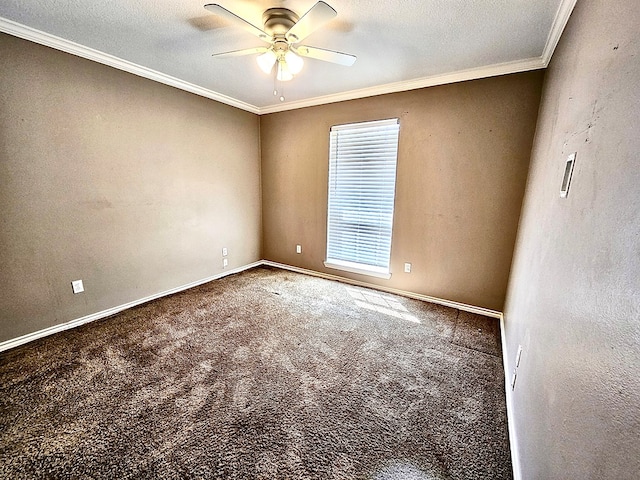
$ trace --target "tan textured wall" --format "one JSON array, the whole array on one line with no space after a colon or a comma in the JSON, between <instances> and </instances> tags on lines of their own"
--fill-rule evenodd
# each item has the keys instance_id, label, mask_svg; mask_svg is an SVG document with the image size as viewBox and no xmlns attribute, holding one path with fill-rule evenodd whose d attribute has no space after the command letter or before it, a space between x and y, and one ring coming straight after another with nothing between
<instances>
[{"instance_id":1,"label":"tan textured wall","mask_svg":"<svg viewBox=\"0 0 640 480\"><path fill-rule=\"evenodd\" d=\"M263 254L266 259L464 303L502 310L534 133L542 81L542 72L531 72L430 88L261 116L263 212ZM391 260L392 279L382 280L325 268L326 226L329 129L331 125L400 117L400 132L395 213ZM412 262L413 273L403 274L403 262ZM301 256L294 253L297 242L304 248Z\"/></svg>"},{"instance_id":2,"label":"tan textured wall","mask_svg":"<svg viewBox=\"0 0 640 480\"><path fill-rule=\"evenodd\" d=\"M229 247L230 268L258 260L261 254L259 121L256 115L1 33L0 38L0 342L208 277L222 271L221 247ZM73 296L70 281L83 278L87 292Z\"/></svg>"},{"instance_id":3,"label":"tan textured wall","mask_svg":"<svg viewBox=\"0 0 640 480\"><path fill-rule=\"evenodd\" d=\"M519 344L524 346L514 395L515 427L519 446L518 451L524 480L572 479L627 480L640 478L640 200L640 35L640 10L637 0L610 1L579 0L547 71L505 313L507 348L510 370ZM560 199L559 193L566 157L576 150L577 157L568 199Z\"/></svg>"}]
</instances>

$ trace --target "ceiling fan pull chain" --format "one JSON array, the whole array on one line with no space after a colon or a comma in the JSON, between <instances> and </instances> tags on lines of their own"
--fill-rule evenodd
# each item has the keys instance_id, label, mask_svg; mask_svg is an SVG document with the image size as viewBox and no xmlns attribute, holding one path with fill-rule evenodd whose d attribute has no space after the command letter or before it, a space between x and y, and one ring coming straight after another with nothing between
<instances>
[{"instance_id":1,"label":"ceiling fan pull chain","mask_svg":"<svg viewBox=\"0 0 640 480\"><path fill-rule=\"evenodd\" d=\"M274 81L273 95L276 96L278 95L278 86L277 73L277 69L274 69L274 73L273 77Z\"/></svg>"},{"instance_id":2,"label":"ceiling fan pull chain","mask_svg":"<svg viewBox=\"0 0 640 480\"><path fill-rule=\"evenodd\" d=\"M278 79L277 68L275 68L274 71L274 88L273 92L274 96L277 96L280 92L280 96L279 101L284 102L285 101L284 90L283 82Z\"/></svg>"}]
</instances>

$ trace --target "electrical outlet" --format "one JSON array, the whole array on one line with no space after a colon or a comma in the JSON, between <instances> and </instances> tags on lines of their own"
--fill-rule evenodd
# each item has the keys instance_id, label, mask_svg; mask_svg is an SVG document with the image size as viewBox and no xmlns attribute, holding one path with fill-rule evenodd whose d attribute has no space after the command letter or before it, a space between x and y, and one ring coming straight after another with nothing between
<instances>
[{"instance_id":1,"label":"electrical outlet","mask_svg":"<svg viewBox=\"0 0 640 480\"><path fill-rule=\"evenodd\" d=\"M301 245L297 244L299 245L296 245L296 252L297 254L301 254L302 253L302 249Z\"/></svg>"},{"instance_id":2,"label":"electrical outlet","mask_svg":"<svg viewBox=\"0 0 640 480\"><path fill-rule=\"evenodd\" d=\"M407 273L411 273L412 264L410 263L404 263L404 272Z\"/></svg>"},{"instance_id":3,"label":"electrical outlet","mask_svg":"<svg viewBox=\"0 0 640 480\"><path fill-rule=\"evenodd\" d=\"M83 280L76 280L71 282L72 288L73 293L76 294L84 292Z\"/></svg>"},{"instance_id":4,"label":"electrical outlet","mask_svg":"<svg viewBox=\"0 0 640 480\"><path fill-rule=\"evenodd\" d=\"M222 250L222 256L225 257L228 255L228 249L225 247L223 247Z\"/></svg>"},{"instance_id":5,"label":"electrical outlet","mask_svg":"<svg viewBox=\"0 0 640 480\"><path fill-rule=\"evenodd\" d=\"M228 260L229 259L225 258L223 260L223 268L226 268L228 265Z\"/></svg>"}]
</instances>

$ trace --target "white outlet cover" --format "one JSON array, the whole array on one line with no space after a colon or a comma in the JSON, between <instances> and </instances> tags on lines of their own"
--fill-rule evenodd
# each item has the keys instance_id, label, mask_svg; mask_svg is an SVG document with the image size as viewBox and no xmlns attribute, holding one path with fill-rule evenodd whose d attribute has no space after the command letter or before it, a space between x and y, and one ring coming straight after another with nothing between
<instances>
[{"instance_id":1,"label":"white outlet cover","mask_svg":"<svg viewBox=\"0 0 640 480\"><path fill-rule=\"evenodd\" d=\"M405 263L404 266L404 271L405 273L409 273L411 272L412 264L410 263Z\"/></svg>"},{"instance_id":2,"label":"white outlet cover","mask_svg":"<svg viewBox=\"0 0 640 480\"><path fill-rule=\"evenodd\" d=\"M83 280L76 280L71 282L72 286L73 293L76 294L84 292Z\"/></svg>"},{"instance_id":3,"label":"white outlet cover","mask_svg":"<svg viewBox=\"0 0 640 480\"><path fill-rule=\"evenodd\" d=\"M296 245L296 253L300 254L301 252L302 254L302 249L301 245Z\"/></svg>"},{"instance_id":4,"label":"white outlet cover","mask_svg":"<svg viewBox=\"0 0 640 480\"><path fill-rule=\"evenodd\" d=\"M227 256L228 254L228 250L225 246L223 249L222 247L222 254L223 256Z\"/></svg>"}]
</instances>

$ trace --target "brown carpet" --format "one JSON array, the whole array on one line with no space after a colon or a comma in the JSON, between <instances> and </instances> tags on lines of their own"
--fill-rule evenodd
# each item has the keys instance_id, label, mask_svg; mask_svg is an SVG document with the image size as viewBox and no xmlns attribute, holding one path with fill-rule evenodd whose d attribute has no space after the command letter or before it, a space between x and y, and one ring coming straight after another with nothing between
<instances>
[{"instance_id":1,"label":"brown carpet","mask_svg":"<svg viewBox=\"0 0 640 480\"><path fill-rule=\"evenodd\" d=\"M117 315L0 354L0 478L88 478L371 479L375 480L512 479L506 419L498 321L457 310L263 266L134 308Z\"/></svg>"}]
</instances>

